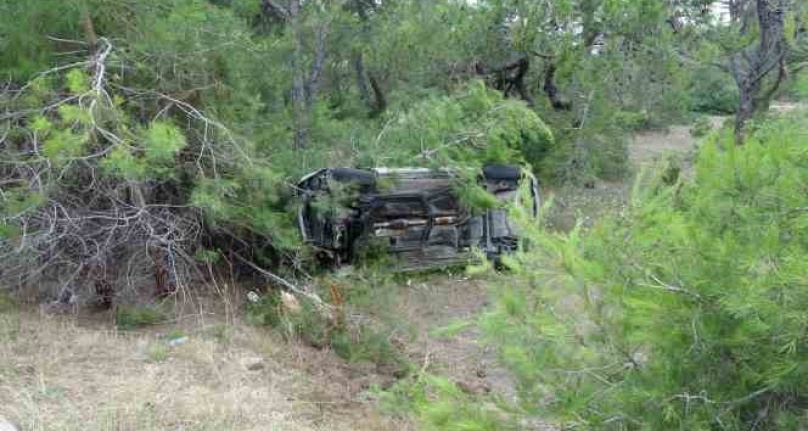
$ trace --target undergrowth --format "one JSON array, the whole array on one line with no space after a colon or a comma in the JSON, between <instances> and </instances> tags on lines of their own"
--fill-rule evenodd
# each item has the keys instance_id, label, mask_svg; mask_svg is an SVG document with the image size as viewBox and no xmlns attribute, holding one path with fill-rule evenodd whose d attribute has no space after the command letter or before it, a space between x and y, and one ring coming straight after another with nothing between
<instances>
[{"instance_id":1,"label":"undergrowth","mask_svg":"<svg viewBox=\"0 0 808 431\"><path fill-rule=\"evenodd\" d=\"M275 290L266 292L258 302L247 306L246 314L249 322L274 328L290 341L301 341L317 348L328 348L348 362L369 362L386 368L396 375L403 375L408 367L402 341L411 340L412 333L407 322L395 311L397 288L394 277L381 271L364 268L350 274L325 276L317 280L319 286L328 286L324 292L318 292L322 298L329 298L331 309L326 311L304 298L296 302L300 309L291 309L284 303L281 291Z\"/></svg>"},{"instance_id":2,"label":"undergrowth","mask_svg":"<svg viewBox=\"0 0 808 431\"><path fill-rule=\"evenodd\" d=\"M121 330L131 330L146 326L151 326L163 323L169 319L169 314L156 306L122 305L116 308L115 319L116 327Z\"/></svg>"}]
</instances>

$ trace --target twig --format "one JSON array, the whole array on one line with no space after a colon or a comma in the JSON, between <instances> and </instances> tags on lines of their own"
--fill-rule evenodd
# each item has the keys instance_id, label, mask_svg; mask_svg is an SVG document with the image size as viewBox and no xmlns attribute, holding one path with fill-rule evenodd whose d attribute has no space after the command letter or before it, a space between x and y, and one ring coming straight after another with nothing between
<instances>
[{"instance_id":1,"label":"twig","mask_svg":"<svg viewBox=\"0 0 808 431\"><path fill-rule=\"evenodd\" d=\"M243 257L237 252L233 251L233 255L244 263L268 278L273 282L282 287L291 293L298 295L310 300L319 307L329 310L331 310L333 307L326 303L314 293L309 293L283 278L265 269L261 268L251 261Z\"/></svg>"}]
</instances>

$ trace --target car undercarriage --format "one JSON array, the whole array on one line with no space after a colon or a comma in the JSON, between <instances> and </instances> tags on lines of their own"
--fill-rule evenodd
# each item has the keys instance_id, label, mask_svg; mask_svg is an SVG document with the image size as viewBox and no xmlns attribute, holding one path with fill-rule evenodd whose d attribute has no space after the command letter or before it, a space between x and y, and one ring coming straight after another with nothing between
<instances>
[{"instance_id":1,"label":"car undercarriage","mask_svg":"<svg viewBox=\"0 0 808 431\"><path fill-rule=\"evenodd\" d=\"M518 232L508 218L507 204L516 202L523 184L530 189L529 208L535 217L539 204L539 191L535 178L521 167L505 165L486 165L478 175L462 177L457 169L397 168L354 169L350 168L330 168L318 170L302 178L297 186L301 202L298 214L299 229L306 243L314 248L320 258L337 266L359 262L367 252L386 254L394 260L396 270L417 270L467 264L475 258L477 250L494 259L518 247ZM464 181L472 181L496 198L499 205L485 209L468 208L460 199L458 189Z\"/></svg>"}]
</instances>

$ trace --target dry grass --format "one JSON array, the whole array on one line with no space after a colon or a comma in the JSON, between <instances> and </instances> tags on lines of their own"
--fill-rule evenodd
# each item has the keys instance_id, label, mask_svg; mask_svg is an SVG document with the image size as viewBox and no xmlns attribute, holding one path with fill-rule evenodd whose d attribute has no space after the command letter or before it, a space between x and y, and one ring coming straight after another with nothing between
<instances>
[{"instance_id":1,"label":"dry grass","mask_svg":"<svg viewBox=\"0 0 808 431\"><path fill-rule=\"evenodd\" d=\"M96 327L81 327L75 318L42 316L31 313L0 313L0 414L18 425L23 430L362 430L408 429L408 424L392 422L379 416L372 405L362 401L362 391L367 383L353 377L348 366L341 364L331 354L285 343L260 329L236 324L225 325L194 322L183 327L177 326L127 333ZM166 333L188 335L188 342L175 346L169 345ZM248 370L244 363L263 357L264 368L254 371Z\"/></svg>"},{"instance_id":2,"label":"dry grass","mask_svg":"<svg viewBox=\"0 0 808 431\"><path fill-rule=\"evenodd\" d=\"M601 181L595 182L591 188L570 185L555 189L550 188L543 190L545 197L554 197L554 206L549 213L547 222L549 227L567 232L573 228L579 219L584 227L592 226L595 222L610 214L621 214L626 210L635 179L635 175L630 175L625 180L609 182ZM653 172L665 169L669 161L674 161L681 169L681 176L692 176L692 164L698 140L691 135L690 126L675 125L663 130L643 131L635 134L629 147L629 161L633 173L638 173L643 170ZM711 128L719 128L724 121L724 117L709 117Z\"/></svg>"}]
</instances>

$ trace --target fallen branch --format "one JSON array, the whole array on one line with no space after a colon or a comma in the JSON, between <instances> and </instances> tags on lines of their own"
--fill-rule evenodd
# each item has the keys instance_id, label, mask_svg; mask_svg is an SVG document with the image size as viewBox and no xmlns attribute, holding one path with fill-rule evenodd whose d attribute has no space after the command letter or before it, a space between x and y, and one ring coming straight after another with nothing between
<instances>
[{"instance_id":1,"label":"fallen branch","mask_svg":"<svg viewBox=\"0 0 808 431\"><path fill-rule=\"evenodd\" d=\"M277 285L283 288L290 293L301 296L310 301L320 308L331 311L333 307L326 303L316 294L307 292L285 279L275 274L260 267L251 261L245 258L238 253L234 251L233 255L244 263L246 264L269 279Z\"/></svg>"}]
</instances>

